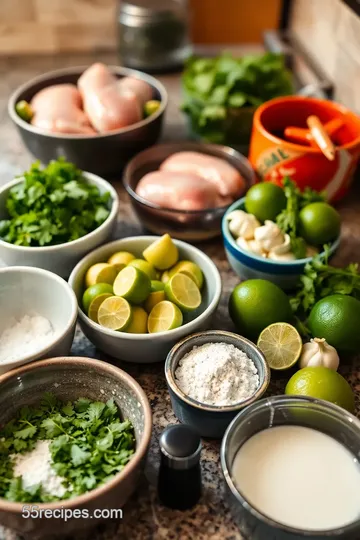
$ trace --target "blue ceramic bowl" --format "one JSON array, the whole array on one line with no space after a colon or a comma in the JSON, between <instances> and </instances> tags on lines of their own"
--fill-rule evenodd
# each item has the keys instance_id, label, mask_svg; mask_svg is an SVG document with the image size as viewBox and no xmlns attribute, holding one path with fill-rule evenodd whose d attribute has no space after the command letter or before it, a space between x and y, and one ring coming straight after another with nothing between
<instances>
[{"instance_id":1,"label":"blue ceramic bowl","mask_svg":"<svg viewBox=\"0 0 360 540\"><path fill-rule=\"evenodd\" d=\"M248 251L244 250L238 246L232 234L229 229L229 222L227 217L232 211L240 209L245 211L245 198L242 198L231 205L224 215L222 223L222 233L226 255L231 266L235 273L243 280L252 279L265 279L270 281L285 289L290 289L296 286L300 275L301 275L306 264L313 259L309 257L292 261L276 261L264 258ZM340 235L332 244L330 250L331 257L340 245Z\"/></svg>"}]
</instances>

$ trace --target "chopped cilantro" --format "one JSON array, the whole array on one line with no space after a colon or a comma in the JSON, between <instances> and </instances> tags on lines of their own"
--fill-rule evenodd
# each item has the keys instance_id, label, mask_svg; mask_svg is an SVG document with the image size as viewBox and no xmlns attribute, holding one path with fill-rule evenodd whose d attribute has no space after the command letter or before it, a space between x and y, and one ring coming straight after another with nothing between
<instances>
[{"instance_id":1,"label":"chopped cilantro","mask_svg":"<svg viewBox=\"0 0 360 540\"><path fill-rule=\"evenodd\" d=\"M100 193L97 186L89 184L83 176L81 171L72 164L60 158L42 169L39 162L35 162L28 171L24 173L24 181L14 186L10 191L6 201L6 207L8 214L8 219L0 221L0 237L7 242L22 246L44 246L55 245L72 241L82 237L100 226L109 215L110 193Z\"/></svg>"}]
</instances>

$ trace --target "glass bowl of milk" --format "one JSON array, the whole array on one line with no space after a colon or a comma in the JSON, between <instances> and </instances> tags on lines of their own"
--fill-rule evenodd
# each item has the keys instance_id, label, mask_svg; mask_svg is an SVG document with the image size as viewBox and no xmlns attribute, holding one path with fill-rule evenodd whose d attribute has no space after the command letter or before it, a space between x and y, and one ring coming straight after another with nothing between
<instances>
[{"instance_id":1,"label":"glass bowl of milk","mask_svg":"<svg viewBox=\"0 0 360 540\"><path fill-rule=\"evenodd\" d=\"M230 424L223 438L221 449L221 464L225 480L229 504L244 538L251 540L293 540L306 538L310 540L327 539L360 540L360 421L342 408L324 401L305 397L277 396L256 402L239 413Z\"/></svg>"}]
</instances>

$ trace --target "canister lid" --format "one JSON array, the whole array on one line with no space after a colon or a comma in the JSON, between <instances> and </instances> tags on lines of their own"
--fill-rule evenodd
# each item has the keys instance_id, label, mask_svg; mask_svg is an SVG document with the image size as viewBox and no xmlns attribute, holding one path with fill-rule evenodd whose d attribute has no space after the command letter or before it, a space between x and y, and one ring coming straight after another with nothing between
<instances>
[{"instance_id":1,"label":"canister lid","mask_svg":"<svg viewBox=\"0 0 360 540\"><path fill-rule=\"evenodd\" d=\"M199 462L201 450L201 439L197 432L190 426L183 424L176 425L171 425L166 428L161 435L159 442L161 451L166 460L168 466L183 469L191 467Z\"/></svg>"},{"instance_id":2,"label":"canister lid","mask_svg":"<svg viewBox=\"0 0 360 540\"><path fill-rule=\"evenodd\" d=\"M121 2L120 8L122 12L128 15L139 16L157 16L161 14L170 13L177 11L182 8L181 4L179 0L129 0Z\"/></svg>"}]
</instances>

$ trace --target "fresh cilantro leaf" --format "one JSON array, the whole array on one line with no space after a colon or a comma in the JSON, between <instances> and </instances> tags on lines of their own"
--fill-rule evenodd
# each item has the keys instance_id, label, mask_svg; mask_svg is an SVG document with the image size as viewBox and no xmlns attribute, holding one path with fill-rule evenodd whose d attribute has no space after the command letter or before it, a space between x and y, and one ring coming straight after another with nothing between
<instances>
[{"instance_id":1,"label":"fresh cilantro leaf","mask_svg":"<svg viewBox=\"0 0 360 540\"><path fill-rule=\"evenodd\" d=\"M72 463L76 466L83 464L87 461L88 461L91 456L89 452L82 450L77 444L73 444L71 447L71 457Z\"/></svg>"},{"instance_id":2,"label":"fresh cilantro leaf","mask_svg":"<svg viewBox=\"0 0 360 540\"><path fill-rule=\"evenodd\" d=\"M30 425L20 430L14 432L14 437L18 439L26 439L30 438L34 436L37 430L36 426Z\"/></svg>"},{"instance_id":3,"label":"fresh cilantro leaf","mask_svg":"<svg viewBox=\"0 0 360 540\"><path fill-rule=\"evenodd\" d=\"M87 410L87 414L92 421L100 418L101 415L106 405L102 402L94 402L89 405L89 406Z\"/></svg>"}]
</instances>

